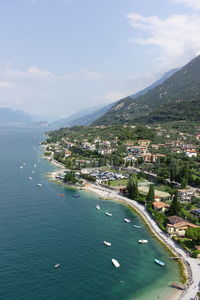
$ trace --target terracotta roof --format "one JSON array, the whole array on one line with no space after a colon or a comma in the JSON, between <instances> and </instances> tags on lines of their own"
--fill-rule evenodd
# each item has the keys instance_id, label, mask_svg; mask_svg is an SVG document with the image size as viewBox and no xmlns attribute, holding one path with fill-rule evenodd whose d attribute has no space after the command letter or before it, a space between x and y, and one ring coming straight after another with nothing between
<instances>
[{"instance_id":1,"label":"terracotta roof","mask_svg":"<svg viewBox=\"0 0 200 300\"><path fill-rule=\"evenodd\" d=\"M196 225L188 222L182 221L184 222L179 222L175 224L174 225L175 228L183 227L184 226L188 226L194 228L200 227Z\"/></svg>"},{"instance_id":2,"label":"terracotta roof","mask_svg":"<svg viewBox=\"0 0 200 300\"><path fill-rule=\"evenodd\" d=\"M72 152L68 150L65 150L65 154L71 154Z\"/></svg>"},{"instance_id":3,"label":"terracotta roof","mask_svg":"<svg viewBox=\"0 0 200 300\"><path fill-rule=\"evenodd\" d=\"M163 202L153 202L153 206L157 208L158 209L164 208L168 208L171 207L167 204Z\"/></svg>"}]
</instances>

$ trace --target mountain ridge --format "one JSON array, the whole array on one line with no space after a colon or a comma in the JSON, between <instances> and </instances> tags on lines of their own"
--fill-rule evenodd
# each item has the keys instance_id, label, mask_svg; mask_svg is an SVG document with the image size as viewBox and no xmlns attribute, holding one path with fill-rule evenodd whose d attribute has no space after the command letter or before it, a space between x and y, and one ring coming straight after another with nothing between
<instances>
[{"instance_id":1,"label":"mountain ridge","mask_svg":"<svg viewBox=\"0 0 200 300\"><path fill-rule=\"evenodd\" d=\"M145 94L134 99L130 97L124 98L115 105L104 115L99 119L95 121L92 125L112 124L136 122L154 122L157 120L160 122L167 121L167 114L170 113L171 115L169 119L181 120L190 119L194 120L199 119L199 115L194 106L195 105L199 107L200 95L200 56L197 56L191 61L176 72L162 83L150 90ZM187 113L187 106L190 106L190 110L194 110L194 115ZM181 110L183 110L185 114L180 114Z\"/></svg>"}]
</instances>

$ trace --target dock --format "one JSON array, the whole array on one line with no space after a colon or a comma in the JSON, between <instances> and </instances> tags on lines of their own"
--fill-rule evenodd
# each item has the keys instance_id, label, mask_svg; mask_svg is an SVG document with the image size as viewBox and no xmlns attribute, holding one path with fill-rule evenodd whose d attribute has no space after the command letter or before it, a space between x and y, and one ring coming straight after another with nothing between
<instances>
[{"instance_id":1,"label":"dock","mask_svg":"<svg viewBox=\"0 0 200 300\"><path fill-rule=\"evenodd\" d=\"M186 288L187 287L183 284L175 282L174 281L171 285L171 287L181 290L185 290Z\"/></svg>"}]
</instances>

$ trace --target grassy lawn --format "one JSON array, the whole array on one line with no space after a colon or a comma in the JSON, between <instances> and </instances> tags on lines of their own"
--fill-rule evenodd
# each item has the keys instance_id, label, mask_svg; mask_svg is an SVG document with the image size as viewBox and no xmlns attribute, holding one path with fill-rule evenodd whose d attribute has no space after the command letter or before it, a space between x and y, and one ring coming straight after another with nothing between
<instances>
[{"instance_id":1,"label":"grassy lawn","mask_svg":"<svg viewBox=\"0 0 200 300\"><path fill-rule=\"evenodd\" d=\"M128 179L118 179L120 180L116 180L110 181L110 186L115 186L113 187L118 186L126 186L128 182Z\"/></svg>"},{"instance_id":2,"label":"grassy lawn","mask_svg":"<svg viewBox=\"0 0 200 300\"><path fill-rule=\"evenodd\" d=\"M130 179L118 179L120 180L116 180L110 181L110 186L126 186L129 180ZM136 174L133 174L132 176L133 180L137 180L138 184L140 182L145 182L146 180L142 178L141 179L137 179L137 178Z\"/></svg>"},{"instance_id":3,"label":"grassy lawn","mask_svg":"<svg viewBox=\"0 0 200 300\"><path fill-rule=\"evenodd\" d=\"M173 189L171 187L163 185L157 185L156 184L155 189L162 192L169 192L167 193L173 192Z\"/></svg>"}]
</instances>

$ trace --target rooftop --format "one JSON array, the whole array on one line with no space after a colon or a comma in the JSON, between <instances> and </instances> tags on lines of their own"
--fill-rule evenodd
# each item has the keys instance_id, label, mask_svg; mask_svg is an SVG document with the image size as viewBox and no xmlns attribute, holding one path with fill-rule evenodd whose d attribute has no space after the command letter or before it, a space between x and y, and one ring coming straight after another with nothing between
<instances>
[{"instance_id":1,"label":"rooftop","mask_svg":"<svg viewBox=\"0 0 200 300\"><path fill-rule=\"evenodd\" d=\"M180 222L184 222L186 221L182 218L178 216L172 216L168 217L168 220L170 224L175 224Z\"/></svg>"},{"instance_id":2,"label":"rooftop","mask_svg":"<svg viewBox=\"0 0 200 300\"><path fill-rule=\"evenodd\" d=\"M158 209L164 208L168 208L171 207L167 204L163 202L153 202L153 206Z\"/></svg>"}]
</instances>

